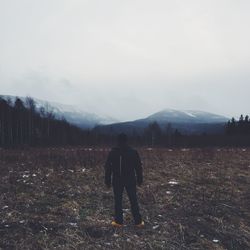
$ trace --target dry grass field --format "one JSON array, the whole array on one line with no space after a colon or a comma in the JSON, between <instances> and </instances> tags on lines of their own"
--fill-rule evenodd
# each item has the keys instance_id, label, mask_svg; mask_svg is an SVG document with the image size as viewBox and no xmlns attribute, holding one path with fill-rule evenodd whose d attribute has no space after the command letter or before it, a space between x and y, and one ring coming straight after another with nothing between
<instances>
[{"instance_id":1,"label":"dry grass field","mask_svg":"<svg viewBox=\"0 0 250 250\"><path fill-rule=\"evenodd\" d=\"M145 182L142 187L137 189L142 214L146 224L144 229L136 229L133 225L127 197L124 195L124 212L126 225L121 229L115 229L110 227L113 211L113 197L112 190L108 190L103 183L103 165L109 149L101 148L56 148L13 150L0 150L0 249L117 249L222 249L250 249L250 149L236 148L178 149L153 149L147 148L139 149L143 161Z\"/></svg>"}]
</instances>

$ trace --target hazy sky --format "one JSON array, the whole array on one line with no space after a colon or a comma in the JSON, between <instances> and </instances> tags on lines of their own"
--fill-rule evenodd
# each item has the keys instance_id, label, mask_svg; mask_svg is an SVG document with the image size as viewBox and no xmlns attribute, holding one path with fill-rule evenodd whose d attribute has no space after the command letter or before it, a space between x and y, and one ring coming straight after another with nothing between
<instances>
[{"instance_id":1,"label":"hazy sky","mask_svg":"<svg viewBox=\"0 0 250 250\"><path fill-rule=\"evenodd\" d=\"M229 116L237 116L242 113L250 115L250 0L95 0L0 0L0 94L27 95L46 100L76 105L87 111L109 115L124 120L139 118L165 108L205 110Z\"/></svg>"}]
</instances>

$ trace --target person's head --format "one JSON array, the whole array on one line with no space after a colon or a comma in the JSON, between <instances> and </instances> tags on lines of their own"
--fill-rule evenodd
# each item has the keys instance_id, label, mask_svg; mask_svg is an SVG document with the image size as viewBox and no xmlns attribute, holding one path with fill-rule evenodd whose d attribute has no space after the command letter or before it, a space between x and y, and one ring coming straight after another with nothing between
<instances>
[{"instance_id":1,"label":"person's head","mask_svg":"<svg viewBox=\"0 0 250 250\"><path fill-rule=\"evenodd\" d=\"M124 133L122 133L118 135L117 138L117 142L118 146L123 146L127 145L127 135Z\"/></svg>"}]
</instances>

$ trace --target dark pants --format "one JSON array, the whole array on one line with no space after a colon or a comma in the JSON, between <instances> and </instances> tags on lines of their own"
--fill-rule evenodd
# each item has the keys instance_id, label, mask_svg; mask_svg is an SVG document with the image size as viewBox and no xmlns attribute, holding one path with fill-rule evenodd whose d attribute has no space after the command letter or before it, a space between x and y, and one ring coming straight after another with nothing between
<instances>
[{"instance_id":1,"label":"dark pants","mask_svg":"<svg viewBox=\"0 0 250 250\"><path fill-rule=\"evenodd\" d=\"M122 203L122 199L124 188L126 189L127 194L130 201L132 214L133 214L135 224L137 224L141 223L141 217L137 200L136 189L136 185L132 185L117 184L113 185L114 196L115 204L115 221L118 223L123 224L123 218Z\"/></svg>"}]
</instances>

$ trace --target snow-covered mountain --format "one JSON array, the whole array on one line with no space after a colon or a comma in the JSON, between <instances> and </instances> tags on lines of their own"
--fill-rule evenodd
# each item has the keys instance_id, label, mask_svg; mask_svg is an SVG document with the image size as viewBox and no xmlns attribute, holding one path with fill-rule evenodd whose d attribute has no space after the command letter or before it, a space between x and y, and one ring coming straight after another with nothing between
<instances>
[{"instance_id":1,"label":"snow-covered mountain","mask_svg":"<svg viewBox=\"0 0 250 250\"><path fill-rule=\"evenodd\" d=\"M162 129L166 129L167 124L171 124L172 128L177 129L181 132L185 134L215 133L222 133L224 129L224 125L229 119L229 118L219 115L207 112L191 110L183 110L183 111L171 109L166 109L159 112L153 114L145 118L132 121L113 124L98 127L99 131L110 133L118 133L122 132L131 133L142 133L149 124L153 122L157 122L162 128Z\"/></svg>"},{"instance_id":2,"label":"snow-covered mountain","mask_svg":"<svg viewBox=\"0 0 250 250\"><path fill-rule=\"evenodd\" d=\"M92 128L96 126L97 125L103 125L113 123L118 121L112 118L113 117L105 116L100 116L96 114L88 112L71 105L62 104L54 102L50 102L34 98L31 98L35 101L37 110L38 110L42 107L48 110L48 111L52 111L55 115L55 117L59 119L63 117L70 123L82 128ZM16 98L16 96L4 95L0 95L0 97L6 100L10 100L13 104L15 102ZM25 105L26 97L21 97L17 96L24 102Z\"/></svg>"},{"instance_id":3,"label":"snow-covered mountain","mask_svg":"<svg viewBox=\"0 0 250 250\"><path fill-rule=\"evenodd\" d=\"M172 123L220 123L228 121L227 117L211 113L202 111L190 110L182 110L166 109L151 115L149 117L145 118L150 121L156 121L160 123L167 123L165 122Z\"/></svg>"},{"instance_id":4,"label":"snow-covered mountain","mask_svg":"<svg viewBox=\"0 0 250 250\"><path fill-rule=\"evenodd\" d=\"M230 119L227 117L207 112L194 110L184 110L164 109L145 118L127 122L120 122L108 116L100 116L80 109L72 105L67 105L53 102L49 102L33 98L36 104L36 108L39 109L42 107L54 113L57 119L64 117L67 121L81 128L92 128L98 125L98 130L105 133L114 133L123 132L132 133L136 131L139 133L151 123L155 121L163 128L165 128L167 124L171 123L172 127L178 129L184 133L201 133L205 132L208 133L221 132L225 123ZM16 96L0 95L0 97L10 101L14 103ZM25 105L26 97L19 97Z\"/></svg>"}]
</instances>

